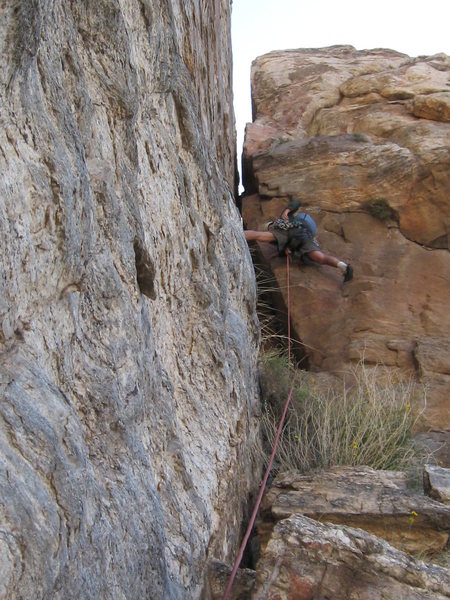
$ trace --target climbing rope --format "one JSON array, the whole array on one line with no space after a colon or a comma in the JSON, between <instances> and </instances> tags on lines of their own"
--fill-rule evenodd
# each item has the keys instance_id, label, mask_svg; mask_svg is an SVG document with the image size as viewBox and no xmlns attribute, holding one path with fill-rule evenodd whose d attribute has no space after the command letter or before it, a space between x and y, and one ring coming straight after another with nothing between
<instances>
[{"instance_id":1,"label":"climbing rope","mask_svg":"<svg viewBox=\"0 0 450 600\"><path fill-rule=\"evenodd\" d=\"M261 487L244 537L240 547L238 555L228 581L222 600L228 600L237 571L242 560L243 554L255 522L256 518L265 489L267 482L273 463L282 429L290 402L293 394L294 385L292 382L284 407L281 419L275 436L273 448ZM289 269L290 263L290 256L288 250L286 250L287 290L287 309L288 331L288 363L290 367L291 351L290 320L290 273Z\"/></svg>"},{"instance_id":2,"label":"climbing rope","mask_svg":"<svg viewBox=\"0 0 450 600\"><path fill-rule=\"evenodd\" d=\"M291 330L290 307L290 252L287 247L285 251L286 255L286 270L287 284L286 282L287 288L287 326L288 348L288 366L290 369L291 361Z\"/></svg>"}]
</instances>

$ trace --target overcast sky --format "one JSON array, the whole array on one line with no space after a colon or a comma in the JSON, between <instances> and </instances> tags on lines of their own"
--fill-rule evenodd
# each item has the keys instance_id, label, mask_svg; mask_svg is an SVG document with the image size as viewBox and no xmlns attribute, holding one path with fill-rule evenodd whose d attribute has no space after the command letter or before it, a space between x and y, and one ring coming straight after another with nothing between
<instances>
[{"instance_id":1,"label":"overcast sky","mask_svg":"<svg viewBox=\"0 0 450 600\"><path fill-rule=\"evenodd\" d=\"M341 44L354 46L358 50L380 48L388 48L407 54L412 57L443 52L450 55L450 0L378 0L374 2L362 0L233 0L232 12L233 64L234 98L239 162L242 149L245 124L251 120L250 79L251 62L258 56L274 50L298 48L315 48Z\"/></svg>"}]
</instances>

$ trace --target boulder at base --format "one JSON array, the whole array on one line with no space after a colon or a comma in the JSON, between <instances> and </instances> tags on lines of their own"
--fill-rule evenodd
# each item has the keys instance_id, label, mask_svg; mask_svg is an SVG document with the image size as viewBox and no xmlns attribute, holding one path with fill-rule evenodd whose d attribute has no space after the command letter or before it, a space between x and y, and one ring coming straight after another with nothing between
<instances>
[{"instance_id":1,"label":"boulder at base","mask_svg":"<svg viewBox=\"0 0 450 600\"><path fill-rule=\"evenodd\" d=\"M397 548L414 554L429 555L443 550L447 546L450 530L450 507L421 494L408 490L406 476L403 472L374 470L368 467L334 467L322 472L303 475L294 472L278 476L263 499L263 514L267 519L257 528L261 533L261 543L267 540L273 521L278 521L294 514L302 514L322 522L326 521L361 528L384 539Z\"/></svg>"},{"instance_id":2,"label":"boulder at base","mask_svg":"<svg viewBox=\"0 0 450 600\"><path fill-rule=\"evenodd\" d=\"M429 565L393 548L386 542L359 529L322 523L297 514L278 523L270 540L257 565L256 586L251 598L255 600L329 600L442 600L450 598L450 573L447 569L434 565Z\"/></svg>"}]
</instances>

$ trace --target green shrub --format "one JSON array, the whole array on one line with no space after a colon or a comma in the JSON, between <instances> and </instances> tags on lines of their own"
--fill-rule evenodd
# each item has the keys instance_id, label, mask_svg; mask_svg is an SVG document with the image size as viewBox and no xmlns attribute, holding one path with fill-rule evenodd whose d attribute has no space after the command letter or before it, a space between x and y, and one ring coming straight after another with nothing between
<instances>
[{"instance_id":1,"label":"green shrub","mask_svg":"<svg viewBox=\"0 0 450 600\"><path fill-rule=\"evenodd\" d=\"M361 363L352 372L353 385L347 387L343 382L341 390L330 389L326 392L311 389L301 383L301 372L290 373L285 358L274 354L262 358L261 364L261 389L263 400L262 424L264 452L269 457L275 435L293 376L295 384L295 389L276 455L276 463L279 470L297 470L302 472L339 465L365 465L377 469L408 469L414 456L412 440L412 431L422 412L412 381L397 380L379 367L369 369Z\"/></svg>"},{"instance_id":2,"label":"green shrub","mask_svg":"<svg viewBox=\"0 0 450 600\"><path fill-rule=\"evenodd\" d=\"M372 216L384 222L389 220L393 220L398 221L398 216L396 211L390 207L389 203L385 199L379 198L377 199L369 200L364 203L363 206Z\"/></svg>"},{"instance_id":3,"label":"green shrub","mask_svg":"<svg viewBox=\"0 0 450 600\"><path fill-rule=\"evenodd\" d=\"M355 131L352 135L353 140L357 142L370 142L370 137L362 133L356 132Z\"/></svg>"}]
</instances>

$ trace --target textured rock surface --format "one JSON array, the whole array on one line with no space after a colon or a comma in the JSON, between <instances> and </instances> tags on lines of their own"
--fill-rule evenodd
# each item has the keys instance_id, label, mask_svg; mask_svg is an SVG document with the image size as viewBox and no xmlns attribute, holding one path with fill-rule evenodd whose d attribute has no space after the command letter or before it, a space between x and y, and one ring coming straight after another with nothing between
<instances>
[{"instance_id":1,"label":"textured rock surface","mask_svg":"<svg viewBox=\"0 0 450 600\"><path fill-rule=\"evenodd\" d=\"M205 596L205 600L222 600L232 571L232 568L226 564L218 561L212 561L210 565L209 576L209 587L206 591ZM229 600L249 600L255 583L255 571L244 568L238 569L229 596Z\"/></svg>"},{"instance_id":2,"label":"textured rock surface","mask_svg":"<svg viewBox=\"0 0 450 600\"><path fill-rule=\"evenodd\" d=\"M273 523L292 515L299 513L314 519L361 528L384 539L400 550L418 554L431 554L444 550L447 544L450 531L450 508L426 496L408 491L406 475L400 472L378 471L365 467L336 467L310 476L293 473L278 476L269 491L265 494L262 507L262 514L267 516L258 528L263 544L267 541Z\"/></svg>"},{"instance_id":3,"label":"textured rock surface","mask_svg":"<svg viewBox=\"0 0 450 600\"><path fill-rule=\"evenodd\" d=\"M200 597L208 556L226 558L235 545L253 465L248 464L255 427L256 388L254 370L258 334L252 266L232 196L234 184L234 121L231 102L230 1L114 0L7 2L1 6L0 221L1 234L0 325L0 596L4 598L167 599Z\"/></svg>"},{"instance_id":4,"label":"textured rock surface","mask_svg":"<svg viewBox=\"0 0 450 600\"><path fill-rule=\"evenodd\" d=\"M254 181L260 194L274 196L301 192L308 200L319 199L321 208L348 210L360 208L362 201L383 197L397 213L402 233L410 239L430 246L448 248L448 233L450 218L450 206L448 198L450 156L449 152L450 130L448 125L450 106L450 59L445 54L416 59L388 50L356 51L350 46L321 49L275 52L256 59L252 67L252 93L255 123L248 126L245 147L245 160L250 162L249 181ZM261 142L261 127L270 128L265 140ZM268 149L255 157L255 151L264 148Z\"/></svg>"},{"instance_id":5,"label":"textured rock surface","mask_svg":"<svg viewBox=\"0 0 450 600\"><path fill-rule=\"evenodd\" d=\"M385 542L359 529L320 523L300 515L295 515L276 524L274 534L257 565L256 586L251 598L255 600L323 600L331 598L335 600L420 600L442 600L450 597L450 570L434 565L428 565L395 549Z\"/></svg>"},{"instance_id":6,"label":"textured rock surface","mask_svg":"<svg viewBox=\"0 0 450 600\"><path fill-rule=\"evenodd\" d=\"M347 46L320 49L274 52L256 59L252 68L253 123L247 126L244 154L246 196L243 200L244 219L248 229L259 229L282 210L289 196L299 196L318 223L319 241L324 250L354 264L355 281L342 287L342 277L329 267L300 267L292 272L292 322L295 336L301 341L312 370L338 372L364 355L367 364L382 362L388 367L414 373L428 387L427 424L439 429L448 428L450 369L449 347L450 317L447 306L450 295L450 256L447 248L450 217L450 126L447 119L450 102L450 61L446 54L414 59L389 50L359 51ZM259 244L263 262L269 265L283 291L285 287L285 264L270 244Z\"/></svg>"},{"instance_id":7,"label":"textured rock surface","mask_svg":"<svg viewBox=\"0 0 450 600\"><path fill-rule=\"evenodd\" d=\"M425 465L424 470L424 488L426 493L431 497L439 501L450 505L450 469L432 465Z\"/></svg>"}]
</instances>

